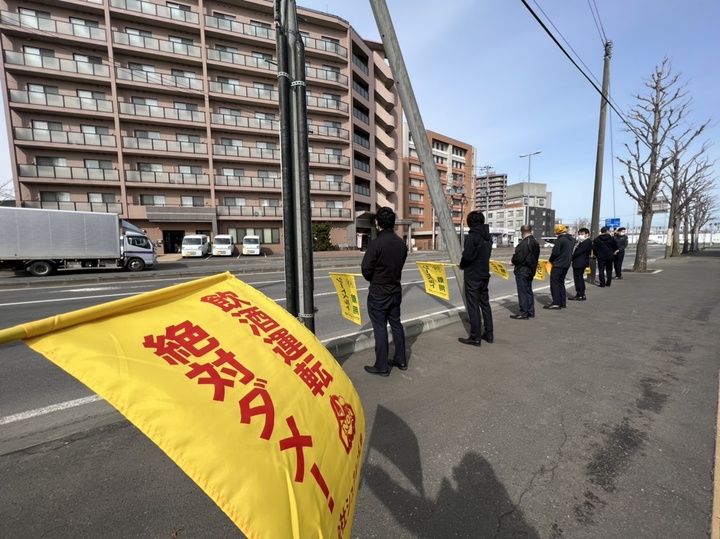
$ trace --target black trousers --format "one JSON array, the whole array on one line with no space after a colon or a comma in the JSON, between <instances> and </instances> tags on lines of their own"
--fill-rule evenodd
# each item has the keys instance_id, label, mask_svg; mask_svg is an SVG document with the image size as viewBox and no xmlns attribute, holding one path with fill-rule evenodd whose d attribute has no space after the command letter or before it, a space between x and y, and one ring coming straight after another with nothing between
<instances>
[{"instance_id":1,"label":"black trousers","mask_svg":"<svg viewBox=\"0 0 720 539\"><path fill-rule=\"evenodd\" d=\"M620 250L614 258L614 267L615 273L617 277L622 277L622 265L624 260L625 252L624 250Z\"/></svg>"},{"instance_id":2,"label":"black trousers","mask_svg":"<svg viewBox=\"0 0 720 539\"><path fill-rule=\"evenodd\" d=\"M585 272L585 268L573 268L573 276L576 294L575 296L584 297L586 292L586 286L584 276Z\"/></svg>"},{"instance_id":3,"label":"black trousers","mask_svg":"<svg viewBox=\"0 0 720 539\"><path fill-rule=\"evenodd\" d=\"M553 265L550 275L550 285L552 300L552 304L567 307L567 295L564 281L569 268L558 268Z\"/></svg>"},{"instance_id":4,"label":"black trousers","mask_svg":"<svg viewBox=\"0 0 720 539\"><path fill-rule=\"evenodd\" d=\"M376 359L374 366L380 370L388 371L388 353L389 349L387 325L390 324L395 347L394 362L400 365L406 365L406 355L404 330L400 320L401 312L402 293L398 292L391 295L380 295L369 293L367 301L368 312L373 327Z\"/></svg>"},{"instance_id":5,"label":"black trousers","mask_svg":"<svg viewBox=\"0 0 720 539\"><path fill-rule=\"evenodd\" d=\"M599 281L601 286L610 286L611 284L613 269L613 259L598 259L598 265Z\"/></svg>"},{"instance_id":6,"label":"black trousers","mask_svg":"<svg viewBox=\"0 0 720 539\"><path fill-rule=\"evenodd\" d=\"M469 338L478 341L482 338L482 334L481 330L483 326L485 331L489 336L493 336L493 324L492 313L489 298L489 279L469 280L466 279L464 285L467 304L468 317L470 325L470 333Z\"/></svg>"},{"instance_id":7,"label":"black trousers","mask_svg":"<svg viewBox=\"0 0 720 539\"><path fill-rule=\"evenodd\" d=\"M532 287L533 275L529 275L515 274L516 285L517 289L519 306L519 315L535 315L534 304L534 295Z\"/></svg>"}]
</instances>

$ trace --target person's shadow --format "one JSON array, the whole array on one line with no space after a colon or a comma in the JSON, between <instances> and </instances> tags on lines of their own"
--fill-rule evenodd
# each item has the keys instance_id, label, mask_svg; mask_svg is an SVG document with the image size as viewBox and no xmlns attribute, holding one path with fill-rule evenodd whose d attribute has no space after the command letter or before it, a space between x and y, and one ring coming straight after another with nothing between
<instances>
[{"instance_id":1,"label":"person's shadow","mask_svg":"<svg viewBox=\"0 0 720 539\"><path fill-rule=\"evenodd\" d=\"M396 520L416 537L434 539L441 537L464 537L477 539L492 538L539 538L539 534L524 519L522 512L509 497L504 485L499 481L487 460L476 452L470 451L465 454L459 464L453 468L452 478L443 478L438 494L431 498L425 491L417 437L406 423L394 413L381 406L377 410L374 426L368 441L368 459L371 451L378 451L394 464L411 484L413 488L405 488L391 477L384 467L366 462L363 473L363 482L391 512Z\"/></svg>"}]
</instances>

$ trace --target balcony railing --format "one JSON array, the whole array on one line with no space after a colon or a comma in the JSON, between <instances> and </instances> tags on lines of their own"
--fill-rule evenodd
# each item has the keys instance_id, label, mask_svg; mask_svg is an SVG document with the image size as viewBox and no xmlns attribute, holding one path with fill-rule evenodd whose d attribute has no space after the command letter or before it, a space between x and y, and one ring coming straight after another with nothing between
<instances>
[{"instance_id":1,"label":"balcony railing","mask_svg":"<svg viewBox=\"0 0 720 539\"><path fill-rule=\"evenodd\" d=\"M133 182L171 184L194 185L209 185L209 175L205 174L182 173L143 171L136 171L130 170L126 172L126 182Z\"/></svg>"},{"instance_id":2,"label":"balcony railing","mask_svg":"<svg viewBox=\"0 0 720 539\"><path fill-rule=\"evenodd\" d=\"M334 53L343 58L347 58L348 52L347 48L337 43L321 39L317 39L303 35L302 38L306 48L307 48Z\"/></svg>"},{"instance_id":3,"label":"balcony railing","mask_svg":"<svg viewBox=\"0 0 720 539\"><path fill-rule=\"evenodd\" d=\"M274 90L259 89L245 86L226 83L214 82L209 82L210 92L220 93L250 98L267 100L278 101L279 97L279 93Z\"/></svg>"},{"instance_id":4,"label":"balcony railing","mask_svg":"<svg viewBox=\"0 0 720 539\"><path fill-rule=\"evenodd\" d=\"M22 206L28 208L48 209L72 211L78 211L122 214L122 203L82 202L59 202L37 201L25 201Z\"/></svg>"},{"instance_id":5,"label":"balcony railing","mask_svg":"<svg viewBox=\"0 0 720 539\"><path fill-rule=\"evenodd\" d=\"M124 80L159 85L167 87L175 87L183 89L203 90L204 86L202 80L181 76L149 72L118 67L116 70L118 80Z\"/></svg>"},{"instance_id":6,"label":"balcony railing","mask_svg":"<svg viewBox=\"0 0 720 539\"><path fill-rule=\"evenodd\" d=\"M109 77L110 71L107 65L84 62L79 62L74 60L10 51L5 51L6 64L21 65L31 67L54 70L65 72L104 77Z\"/></svg>"},{"instance_id":7,"label":"balcony railing","mask_svg":"<svg viewBox=\"0 0 720 539\"><path fill-rule=\"evenodd\" d=\"M307 98L307 105L310 107L315 107L338 110L344 112L348 112L349 108L348 104L339 100L333 99L323 98L319 98L314 96L308 95Z\"/></svg>"},{"instance_id":8,"label":"balcony railing","mask_svg":"<svg viewBox=\"0 0 720 539\"><path fill-rule=\"evenodd\" d=\"M276 69L276 65L265 59L232 52L222 51L214 49L208 48L207 53L208 60L217 61L261 69L274 70Z\"/></svg>"},{"instance_id":9,"label":"balcony railing","mask_svg":"<svg viewBox=\"0 0 720 539\"><path fill-rule=\"evenodd\" d=\"M311 208L311 217L332 218L351 218L351 210L344 208Z\"/></svg>"},{"instance_id":10,"label":"balcony railing","mask_svg":"<svg viewBox=\"0 0 720 539\"><path fill-rule=\"evenodd\" d=\"M280 150L276 149L270 149L236 146L215 144L213 147L213 154L223 156L239 157L263 159L280 159Z\"/></svg>"},{"instance_id":11,"label":"balcony railing","mask_svg":"<svg viewBox=\"0 0 720 539\"><path fill-rule=\"evenodd\" d=\"M32 104L56 107L70 109L77 109L109 113L113 112L113 105L111 101L60 95L58 94L48 94L40 92L30 92L22 90L10 90L10 101L16 103Z\"/></svg>"},{"instance_id":12,"label":"balcony railing","mask_svg":"<svg viewBox=\"0 0 720 539\"><path fill-rule=\"evenodd\" d=\"M350 192L350 184L346 182L320 181L310 180L310 189L316 191Z\"/></svg>"},{"instance_id":13,"label":"balcony railing","mask_svg":"<svg viewBox=\"0 0 720 539\"><path fill-rule=\"evenodd\" d=\"M367 75L369 74L369 69L367 64L357 56L354 53L352 56L352 61L361 71Z\"/></svg>"},{"instance_id":14,"label":"balcony railing","mask_svg":"<svg viewBox=\"0 0 720 539\"><path fill-rule=\"evenodd\" d=\"M222 216L257 217L282 217L283 213L283 208L280 206L217 206L217 215Z\"/></svg>"},{"instance_id":15,"label":"balcony railing","mask_svg":"<svg viewBox=\"0 0 720 539\"><path fill-rule=\"evenodd\" d=\"M180 55L201 58L201 50L199 46L192 45L154 38L114 31L113 34L113 40L115 44L125 45Z\"/></svg>"},{"instance_id":16,"label":"balcony railing","mask_svg":"<svg viewBox=\"0 0 720 539\"><path fill-rule=\"evenodd\" d=\"M134 0L110 0L111 7L133 11L157 17L196 24L200 21L198 14L191 11L186 11L174 8L170 8L149 2ZM103 0L98 0L100 4Z\"/></svg>"},{"instance_id":17,"label":"balcony railing","mask_svg":"<svg viewBox=\"0 0 720 539\"><path fill-rule=\"evenodd\" d=\"M224 175L215 175L215 184L219 186L244 187L249 188L276 189L282 189L282 180L279 178L269 178L251 177Z\"/></svg>"},{"instance_id":18,"label":"balcony railing","mask_svg":"<svg viewBox=\"0 0 720 539\"><path fill-rule=\"evenodd\" d=\"M341 73L336 71L325 69L321 69L310 67L306 67L306 75L308 78L312 78L331 81L337 82L342 85L347 86L348 82L348 77Z\"/></svg>"},{"instance_id":19,"label":"balcony railing","mask_svg":"<svg viewBox=\"0 0 720 539\"><path fill-rule=\"evenodd\" d=\"M152 139L132 137L122 137L123 148L128 149L135 149L172 152L187 153L207 154L207 144L203 143L173 141L157 139Z\"/></svg>"},{"instance_id":20,"label":"balcony railing","mask_svg":"<svg viewBox=\"0 0 720 539\"><path fill-rule=\"evenodd\" d=\"M268 130L275 131L279 131L280 126L280 122L276 120L261 119L248 117L224 114L213 113L211 116L211 123L216 124L247 128Z\"/></svg>"},{"instance_id":21,"label":"balcony railing","mask_svg":"<svg viewBox=\"0 0 720 539\"><path fill-rule=\"evenodd\" d=\"M49 178L66 179L89 180L119 181L119 175L117 170L113 169L90 168L78 167L34 165L19 165L20 173L20 177L35 178Z\"/></svg>"},{"instance_id":22,"label":"balcony railing","mask_svg":"<svg viewBox=\"0 0 720 539\"><path fill-rule=\"evenodd\" d=\"M32 15L28 15L2 10L0 13L0 23L4 25L37 30L48 33L58 34L103 41L106 41L106 33L105 29L77 24L40 17Z\"/></svg>"},{"instance_id":23,"label":"balcony railing","mask_svg":"<svg viewBox=\"0 0 720 539\"><path fill-rule=\"evenodd\" d=\"M350 161L349 157L341 155L320 154L311 152L309 155L309 162L313 163L328 164L334 164L338 165L349 166Z\"/></svg>"},{"instance_id":24,"label":"balcony railing","mask_svg":"<svg viewBox=\"0 0 720 539\"><path fill-rule=\"evenodd\" d=\"M113 135L109 135L85 133L26 128L14 128L16 140L39 142L45 142L65 144L116 147L116 137Z\"/></svg>"},{"instance_id":25,"label":"balcony railing","mask_svg":"<svg viewBox=\"0 0 720 539\"><path fill-rule=\"evenodd\" d=\"M195 122L205 122L205 113L200 111L194 111L163 107L120 102L120 113L129 115L161 119L186 121Z\"/></svg>"},{"instance_id":26,"label":"balcony railing","mask_svg":"<svg viewBox=\"0 0 720 539\"><path fill-rule=\"evenodd\" d=\"M338 138L345 140L349 140L349 131L345 129L341 128L325 126L316 124L309 124L308 127L311 135L315 135L331 137Z\"/></svg>"},{"instance_id":27,"label":"balcony railing","mask_svg":"<svg viewBox=\"0 0 720 539\"><path fill-rule=\"evenodd\" d=\"M215 28L245 35L256 37L266 38L275 41L275 32L273 29L255 25L248 24L236 21L218 18L213 16L206 16L206 27Z\"/></svg>"}]
</instances>

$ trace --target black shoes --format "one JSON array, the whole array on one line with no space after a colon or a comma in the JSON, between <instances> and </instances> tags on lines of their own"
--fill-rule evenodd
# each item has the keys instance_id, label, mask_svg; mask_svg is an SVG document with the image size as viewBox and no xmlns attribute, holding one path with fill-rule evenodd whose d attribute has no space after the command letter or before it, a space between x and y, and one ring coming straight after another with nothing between
<instances>
[{"instance_id":1,"label":"black shoes","mask_svg":"<svg viewBox=\"0 0 720 539\"><path fill-rule=\"evenodd\" d=\"M516 314L510 316L511 319L522 320L527 320L531 317L529 315L525 314Z\"/></svg>"},{"instance_id":2,"label":"black shoes","mask_svg":"<svg viewBox=\"0 0 720 539\"><path fill-rule=\"evenodd\" d=\"M458 341L461 343L478 347L481 346L481 342L473 339L467 338L458 338Z\"/></svg>"},{"instance_id":3,"label":"black shoes","mask_svg":"<svg viewBox=\"0 0 720 539\"><path fill-rule=\"evenodd\" d=\"M606 287L606 285L604 284L600 284L599 287L602 288Z\"/></svg>"},{"instance_id":4,"label":"black shoes","mask_svg":"<svg viewBox=\"0 0 720 539\"><path fill-rule=\"evenodd\" d=\"M489 343L493 343L494 341L494 337L492 334L484 333L481 338L487 342Z\"/></svg>"},{"instance_id":5,"label":"black shoes","mask_svg":"<svg viewBox=\"0 0 720 539\"><path fill-rule=\"evenodd\" d=\"M623 276L616 276L615 279L623 279Z\"/></svg>"},{"instance_id":6,"label":"black shoes","mask_svg":"<svg viewBox=\"0 0 720 539\"><path fill-rule=\"evenodd\" d=\"M554 310L558 310L562 309L562 306L554 304L549 304L551 305L546 305L542 307L545 309Z\"/></svg>"},{"instance_id":7,"label":"black shoes","mask_svg":"<svg viewBox=\"0 0 720 539\"><path fill-rule=\"evenodd\" d=\"M582 295L582 296L575 295L577 296L567 298L568 300L581 301L585 301L587 300L586 296Z\"/></svg>"},{"instance_id":8,"label":"black shoes","mask_svg":"<svg viewBox=\"0 0 720 539\"><path fill-rule=\"evenodd\" d=\"M364 368L367 373L373 374L386 377L390 375L389 371L384 371L380 370L374 366L365 366Z\"/></svg>"},{"instance_id":9,"label":"black shoes","mask_svg":"<svg viewBox=\"0 0 720 539\"><path fill-rule=\"evenodd\" d=\"M408 367L407 364L399 364L393 361L389 361L388 364L389 367L396 367L402 371L407 370Z\"/></svg>"}]
</instances>

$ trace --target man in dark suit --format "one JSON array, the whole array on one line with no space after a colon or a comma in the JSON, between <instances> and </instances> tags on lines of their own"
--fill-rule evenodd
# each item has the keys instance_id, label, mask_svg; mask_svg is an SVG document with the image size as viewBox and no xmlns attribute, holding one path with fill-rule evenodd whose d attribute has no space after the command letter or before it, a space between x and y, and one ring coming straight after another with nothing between
<instances>
[{"instance_id":1,"label":"man in dark suit","mask_svg":"<svg viewBox=\"0 0 720 539\"><path fill-rule=\"evenodd\" d=\"M586 301L586 297L585 292L586 288L584 279L585 271L589 264L589 260L592 249L592 241L589 236L591 232L586 228L581 228L578 232L572 257L572 262L573 274L576 296L567 298L571 300Z\"/></svg>"},{"instance_id":2,"label":"man in dark suit","mask_svg":"<svg viewBox=\"0 0 720 539\"><path fill-rule=\"evenodd\" d=\"M534 296L532 288L532 282L536 273L540 250L539 244L532 235L532 225L523 225L520 230L522 237L515 250L511 262L514 267L514 272L518 294L519 308L519 313L511 316L514 319L528 319L535 317L534 304Z\"/></svg>"},{"instance_id":3,"label":"man in dark suit","mask_svg":"<svg viewBox=\"0 0 720 539\"><path fill-rule=\"evenodd\" d=\"M543 306L544 309L558 310L567 307L566 300L567 298L564 280L571 265L574 240L572 236L567 233L567 228L564 224L559 224L554 227L557 239L553 247L549 260L552 265L550 276L550 286L552 298L552 304Z\"/></svg>"},{"instance_id":4,"label":"man in dark suit","mask_svg":"<svg viewBox=\"0 0 720 539\"><path fill-rule=\"evenodd\" d=\"M593 242L593 250L598 262L598 267L600 287L610 287L612 279L614 257L618 252L617 242L609 233L609 227L602 227L601 233Z\"/></svg>"}]
</instances>

